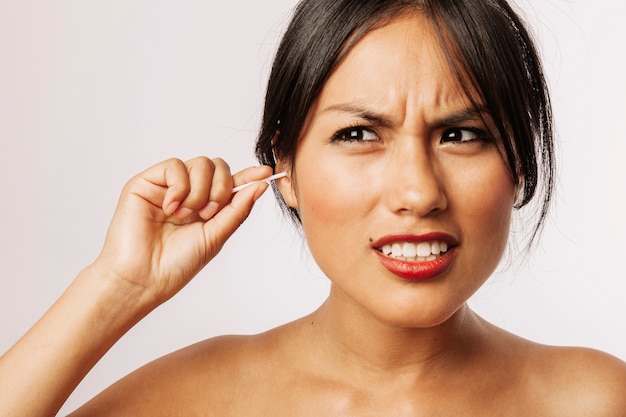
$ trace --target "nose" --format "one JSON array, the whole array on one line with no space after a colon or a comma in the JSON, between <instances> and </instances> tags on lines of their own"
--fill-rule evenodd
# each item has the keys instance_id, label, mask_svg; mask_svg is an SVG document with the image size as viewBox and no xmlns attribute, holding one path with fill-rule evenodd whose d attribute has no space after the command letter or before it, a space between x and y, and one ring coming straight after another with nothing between
<instances>
[{"instance_id":1,"label":"nose","mask_svg":"<svg viewBox=\"0 0 626 417\"><path fill-rule=\"evenodd\" d=\"M388 173L384 176L389 178L387 192L388 205L392 211L401 214L411 214L417 216L426 216L446 210L448 203L444 186L444 178L432 153L425 144L421 144L413 138L407 145L397 147L388 161Z\"/></svg>"}]
</instances>

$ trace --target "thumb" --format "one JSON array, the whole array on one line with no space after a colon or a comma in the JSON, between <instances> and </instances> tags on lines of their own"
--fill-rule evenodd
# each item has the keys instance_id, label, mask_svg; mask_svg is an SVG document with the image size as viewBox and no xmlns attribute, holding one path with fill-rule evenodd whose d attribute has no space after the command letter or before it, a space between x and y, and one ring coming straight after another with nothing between
<instances>
[{"instance_id":1,"label":"thumb","mask_svg":"<svg viewBox=\"0 0 626 417\"><path fill-rule=\"evenodd\" d=\"M209 253L209 259L216 255L227 240L248 217L255 203L267 189L269 185L265 182L259 182L248 186L235 194L229 203L225 206L212 218L204 224L204 231Z\"/></svg>"}]
</instances>

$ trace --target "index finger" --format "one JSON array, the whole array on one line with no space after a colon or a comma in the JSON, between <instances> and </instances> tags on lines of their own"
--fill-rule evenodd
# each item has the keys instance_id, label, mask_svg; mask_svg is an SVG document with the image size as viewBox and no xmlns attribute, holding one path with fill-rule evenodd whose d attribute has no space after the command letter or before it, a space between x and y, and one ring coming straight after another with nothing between
<instances>
[{"instance_id":1,"label":"index finger","mask_svg":"<svg viewBox=\"0 0 626 417\"><path fill-rule=\"evenodd\" d=\"M272 168L268 166L258 166L256 167L251 167L240 171L233 175L233 179L234 187L231 191L231 194L240 190L244 187L250 184L261 181L266 181L274 177ZM285 174L280 173L280 176L284 176Z\"/></svg>"},{"instance_id":2,"label":"index finger","mask_svg":"<svg viewBox=\"0 0 626 417\"><path fill-rule=\"evenodd\" d=\"M255 182L268 176L272 171L271 167L264 166L248 167L231 176L229 172L223 171L221 175L229 175L227 182L225 177L220 181L214 181L214 183L222 185L219 187L212 187L208 204L198 212L205 221L211 218L224 207L231 200L233 192L233 184L236 187ZM229 187L225 188L227 183Z\"/></svg>"}]
</instances>

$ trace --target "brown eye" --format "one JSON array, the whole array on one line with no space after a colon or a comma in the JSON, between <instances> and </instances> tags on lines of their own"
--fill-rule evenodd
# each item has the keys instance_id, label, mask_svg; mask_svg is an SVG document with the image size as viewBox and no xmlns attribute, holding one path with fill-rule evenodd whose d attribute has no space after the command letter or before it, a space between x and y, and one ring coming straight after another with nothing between
<instances>
[{"instance_id":1,"label":"brown eye","mask_svg":"<svg viewBox=\"0 0 626 417\"><path fill-rule=\"evenodd\" d=\"M460 143L476 141L489 141L488 135L483 131L479 129L469 128L453 128L445 131L441 138L441 143L446 143L451 142Z\"/></svg>"},{"instance_id":2,"label":"brown eye","mask_svg":"<svg viewBox=\"0 0 626 417\"><path fill-rule=\"evenodd\" d=\"M346 129L343 129L338 132L332 137L332 141L362 142L365 142L378 140L378 136L371 130L363 127L351 127Z\"/></svg>"}]
</instances>

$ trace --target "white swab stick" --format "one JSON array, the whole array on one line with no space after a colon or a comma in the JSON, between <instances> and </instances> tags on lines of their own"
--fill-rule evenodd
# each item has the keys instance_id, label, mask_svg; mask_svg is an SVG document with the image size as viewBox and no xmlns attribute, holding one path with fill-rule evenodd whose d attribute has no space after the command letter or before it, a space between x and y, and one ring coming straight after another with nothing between
<instances>
[{"instance_id":1,"label":"white swab stick","mask_svg":"<svg viewBox=\"0 0 626 417\"><path fill-rule=\"evenodd\" d=\"M239 191L248 185L264 181L269 181L284 177L288 174L285 172L281 172L276 174L275 174L263 179L258 180L247 183L237 186L232 189L232 193L235 193Z\"/></svg>"}]
</instances>

